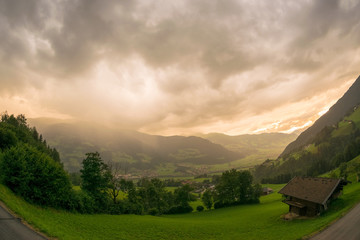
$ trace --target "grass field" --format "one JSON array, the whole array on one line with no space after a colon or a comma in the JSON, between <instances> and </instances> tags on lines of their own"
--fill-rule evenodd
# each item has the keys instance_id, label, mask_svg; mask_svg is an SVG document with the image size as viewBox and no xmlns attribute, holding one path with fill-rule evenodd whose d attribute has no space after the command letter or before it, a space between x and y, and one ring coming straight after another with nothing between
<instances>
[{"instance_id":1,"label":"grass field","mask_svg":"<svg viewBox=\"0 0 360 240\"><path fill-rule=\"evenodd\" d=\"M332 132L332 137L337 137L350 134L353 129L353 124L354 124L358 127L360 127L360 108L358 108L349 116L345 117L343 121L339 122L338 127L337 129Z\"/></svg>"},{"instance_id":2,"label":"grass field","mask_svg":"<svg viewBox=\"0 0 360 240\"><path fill-rule=\"evenodd\" d=\"M350 208L360 201L360 183L347 186L342 197L333 203L329 211L316 219L285 221L281 219L281 215L287 212L287 206L281 202L281 195L275 193L261 197L261 203L201 212L180 215L150 216L122 215L118 216L108 215L83 215L48 209L41 208L28 204L5 187L0 184L0 198L8 207L21 216L29 223L50 236L62 239L208 239L298 239L322 228L340 216ZM279 190L283 185L268 185L275 190Z\"/></svg>"}]
</instances>

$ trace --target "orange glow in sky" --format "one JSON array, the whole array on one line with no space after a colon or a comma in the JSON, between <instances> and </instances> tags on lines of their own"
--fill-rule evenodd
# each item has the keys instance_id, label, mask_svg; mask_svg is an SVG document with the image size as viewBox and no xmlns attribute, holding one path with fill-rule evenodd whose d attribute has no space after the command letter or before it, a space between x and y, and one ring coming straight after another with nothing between
<instances>
[{"instance_id":1,"label":"orange glow in sky","mask_svg":"<svg viewBox=\"0 0 360 240\"><path fill-rule=\"evenodd\" d=\"M360 57L359 33L360 29L360 3L355 1L245 1L241 0L221 1L151 1L15 1L5 0L0 13L0 110L16 114L24 113L28 118L42 117L92 122L117 128L132 129L149 133L166 135L220 132L232 135L248 133L277 132L292 132L306 128L327 111L346 91L359 75Z\"/></svg>"}]
</instances>

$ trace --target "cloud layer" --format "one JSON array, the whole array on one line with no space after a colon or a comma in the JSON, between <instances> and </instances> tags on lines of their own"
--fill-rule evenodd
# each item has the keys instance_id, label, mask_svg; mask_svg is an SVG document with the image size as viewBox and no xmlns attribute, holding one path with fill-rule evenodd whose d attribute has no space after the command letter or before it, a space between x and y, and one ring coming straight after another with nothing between
<instances>
[{"instance_id":1,"label":"cloud layer","mask_svg":"<svg viewBox=\"0 0 360 240\"><path fill-rule=\"evenodd\" d=\"M258 131L284 131L301 126L318 118L317 113L331 106L347 89L359 74L360 58L360 1L346 0L293 1L239 0L213 1L200 0L174 1L97 0L57 1L37 0L0 0L0 107L11 112L23 112L29 117L65 117L106 123L125 128L131 128L153 133L172 134L185 134L214 131L234 134Z\"/></svg>"}]
</instances>

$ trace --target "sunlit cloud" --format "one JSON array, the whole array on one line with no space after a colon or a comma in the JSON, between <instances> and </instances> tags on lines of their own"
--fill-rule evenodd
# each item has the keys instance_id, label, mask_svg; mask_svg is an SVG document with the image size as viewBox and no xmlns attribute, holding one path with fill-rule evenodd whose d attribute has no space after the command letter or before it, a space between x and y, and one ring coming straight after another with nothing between
<instances>
[{"instance_id":1,"label":"sunlit cloud","mask_svg":"<svg viewBox=\"0 0 360 240\"><path fill-rule=\"evenodd\" d=\"M215 132L222 132L233 135L245 133L280 132L294 131L319 117L341 97L359 75L360 55L360 26L360 1L335 0L305 1L228 0L224 1L165 1L87 1L5 0L0 3L0 108L11 113L24 113L29 117L50 117L95 122L119 128L129 128L149 133L170 135Z\"/></svg>"},{"instance_id":2,"label":"sunlit cloud","mask_svg":"<svg viewBox=\"0 0 360 240\"><path fill-rule=\"evenodd\" d=\"M281 131L283 133L291 133L297 130L302 129L303 129L312 125L313 121L309 121L304 124L300 126L294 126L287 130Z\"/></svg>"}]
</instances>

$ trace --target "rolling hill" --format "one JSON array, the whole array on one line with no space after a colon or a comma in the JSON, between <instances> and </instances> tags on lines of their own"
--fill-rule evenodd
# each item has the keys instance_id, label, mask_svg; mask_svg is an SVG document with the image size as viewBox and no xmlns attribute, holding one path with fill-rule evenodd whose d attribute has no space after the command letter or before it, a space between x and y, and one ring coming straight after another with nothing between
<instances>
[{"instance_id":1,"label":"rolling hill","mask_svg":"<svg viewBox=\"0 0 360 240\"><path fill-rule=\"evenodd\" d=\"M185 174L200 174L204 166L219 164L225 164L240 159L245 156L238 152L231 151L218 144L213 143L208 140L198 137L171 136L167 137L163 136L150 135L134 131L120 130L114 130L92 125L81 123L60 123L48 121L47 119L29 119L30 123L38 128L47 140L50 145L55 147L60 153L65 169L71 172L78 171L81 167L81 163L85 153L90 152L99 151L104 161L121 162L126 168L128 172L136 173L160 175L169 175L178 173Z\"/></svg>"},{"instance_id":2,"label":"rolling hill","mask_svg":"<svg viewBox=\"0 0 360 240\"><path fill-rule=\"evenodd\" d=\"M64 122L52 119L29 119L29 123L37 128L44 136L50 145L56 148L60 153L65 169L71 172L79 171L85 153L99 151L102 157L106 161L120 162L126 172L145 176L178 176L193 175L226 170L232 168L252 167L266 159L277 157L286 145L296 138L296 134L282 134L278 133L251 135L230 136L223 134L215 133L197 136L186 137L182 136L156 136L128 130L114 130L84 123Z\"/></svg>"},{"instance_id":3,"label":"rolling hill","mask_svg":"<svg viewBox=\"0 0 360 240\"><path fill-rule=\"evenodd\" d=\"M231 136L220 133L211 133L200 136L204 138L209 140L214 143L220 144L232 151L244 153L248 155L257 153L266 152L271 155L281 152L291 141L295 140L297 136L296 134L274 133L250 134L239 135L235 136Z\"/></svg>"}]
</instances>

